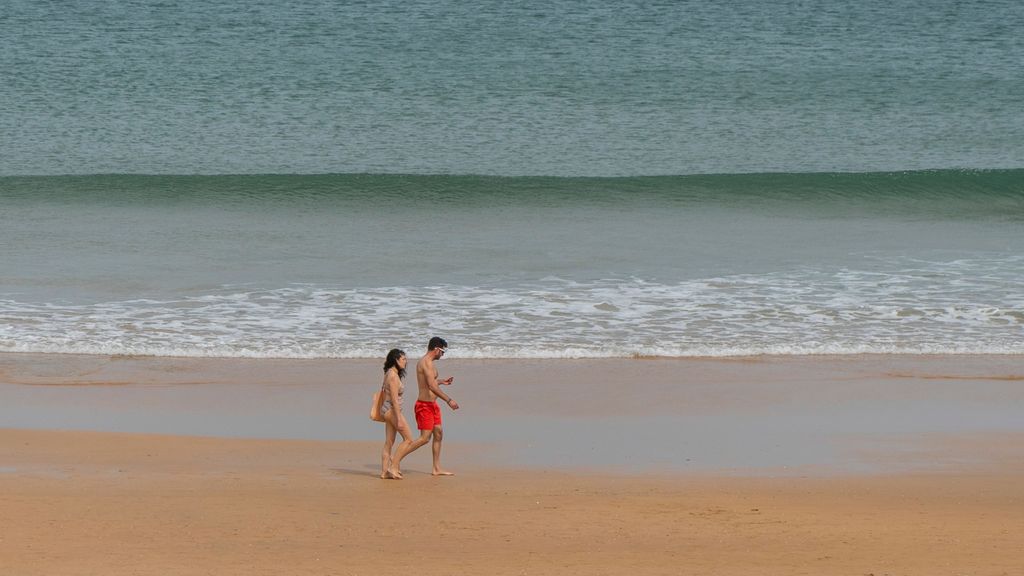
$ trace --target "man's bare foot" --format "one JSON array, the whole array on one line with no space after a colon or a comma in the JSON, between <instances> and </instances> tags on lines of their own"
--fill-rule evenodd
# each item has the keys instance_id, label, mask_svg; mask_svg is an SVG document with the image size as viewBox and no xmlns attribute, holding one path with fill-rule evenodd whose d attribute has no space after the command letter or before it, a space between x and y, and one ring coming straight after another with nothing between
<instances>
[{"instance_id":1,"label":"man's bare foot","mask_svg":"<svg viewBox=\"0 0 1024 576\"><path fill-rule=\"evenodd\" d=\"M388 477L391 479L395 479L399 480L403 479L402 473L400 471L393 469L389 469L387 472Z\"/></svg>"},{"instance_id":2,"label":"man's bare foot","mask_svg":"<svg viewBox=\"0 0 1024 576\"><path fill-rule=\"evenodd\" d=\"M452 472L440 469L435 469L432 473L433 476L453 476L456 475Z\"/></svg>"},{"instance_id":3,"label":"man's bare foot","mask_svg":"<svg viewBox=\"0 0 1024 576\"><path fill-rule=\"evenodd\" d=\"M385 471L380 474L380 479L389 479L390 477L389 473Z\"/></svg>"}]
</instances>

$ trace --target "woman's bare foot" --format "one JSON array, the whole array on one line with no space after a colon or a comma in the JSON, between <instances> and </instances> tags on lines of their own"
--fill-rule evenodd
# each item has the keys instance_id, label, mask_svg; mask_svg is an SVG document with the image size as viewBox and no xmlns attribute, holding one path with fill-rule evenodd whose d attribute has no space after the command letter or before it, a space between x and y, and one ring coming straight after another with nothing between
<instances>
[{"instance_id":1,"label":"woman's bare foot","mask_svg":"<svg viewBox=\"0 0 1024 576\"><path fill-rule=\"evenodd\" d=\"M403 479L402 473L400 471L393 469L389 469L387 472L388 477L392 479L396 479L399 480Z\"/></svg>"},{"instance_id":2,"label":"woman's bare foot","mask_svg":"<svg viewBox=\"0 0 1024 576\"><path fill-rule=\"evenodd\" d=\"M435 469L432 473L433 476L453 476L456 475L452 472L446 470L440 469Z\"/></svg>"}]
</instances>

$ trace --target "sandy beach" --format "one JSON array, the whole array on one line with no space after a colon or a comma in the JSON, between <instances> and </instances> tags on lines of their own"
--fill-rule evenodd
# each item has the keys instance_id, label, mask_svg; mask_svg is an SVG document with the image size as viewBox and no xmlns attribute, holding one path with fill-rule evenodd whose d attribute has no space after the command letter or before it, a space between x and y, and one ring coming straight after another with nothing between
<instances>
[{"instance_id":1,"label":"sandy beach","mask_svg":"<svg viewBox=\"0 0 1024 576\"><path fill-rule=\"evenodd\" d=\"M1024 576L1024 73L1024 2L577 2L250 2L12 1L0 13L0 576L651 576ZM386 473L385 424L368 418L387 355L407 359L403 415L415 427L417 365L432 341L439 382L446 382L440 464L429 440Z\"/></svg>"},{"instance_id":2,"label":"sandy beach","mask_svg":"<svg viewBox=\"0 0 1024 576\"><path fill-rule=\"evenodd\" d=\"M409 456L405 481L378 480L379 430L365 416L377 361L273 361L1 355L0 365L0 556L5 574L366 574L405 569L427 574L1022 574L1024 539L1024 424L1019 413L1023 365L1015 357L857 357L723 360L449 361L440 370L457 378L452 392L464 409L446 414L446 463L459 474L452 478L431 478L427 449Z\"/></svg>"}]
</instances>

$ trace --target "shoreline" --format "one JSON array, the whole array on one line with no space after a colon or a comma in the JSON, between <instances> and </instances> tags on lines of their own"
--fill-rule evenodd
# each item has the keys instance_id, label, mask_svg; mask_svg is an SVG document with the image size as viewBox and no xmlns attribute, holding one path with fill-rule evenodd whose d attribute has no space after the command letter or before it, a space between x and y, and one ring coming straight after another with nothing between
<instances>
[{"instance_id":1,"label":"shoreline","mask_svg":"<svg viewBox=\"0 0 1024 576\"><path fill-rule=\"evenodd\" d=\"M806 360L819 359L829 360L883 358L896 358L930 360L965 358L976 359L988 358L1012 360L1024 360L1024 352L994 352L963 351L949 352L919 351L853 351L849 352L825 352L779 353L774 352L723 354L664 355L636 353L624 355L588 356L457 356L457 362L529 362L616 361L734 361ZM243 361L262 362L284 361L305 362L351 362L378 361L378 357L364 356L280 356L198 355L56 351L38 351L0 350L0 357L30 357L34 356L80 358L100 358L113 360Z\"/></svg>"}]
</instances>

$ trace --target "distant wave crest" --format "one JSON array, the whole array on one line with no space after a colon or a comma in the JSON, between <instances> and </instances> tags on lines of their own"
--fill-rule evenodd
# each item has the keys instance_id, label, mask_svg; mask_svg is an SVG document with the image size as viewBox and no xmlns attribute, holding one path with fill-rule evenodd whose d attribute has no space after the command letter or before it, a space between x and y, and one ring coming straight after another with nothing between
<instances>
[{"instance_id":1,"label":"distant wave crest","mask_svg":"<svg viewBox=\"0 0 1024 576\"><path fill-rule=\"evenodd\" d=\"M0 177L0 198L10 201L52 199L146 204L190 202L237 205L254 200L316 206L337 203L349 205L353 202L366 207L441 201L471 205L500 199L554 206L583 200L592 203L650 200L687 205L714 205L787 208L825 213L832 212L904 213L919 218L951 218L992 217L1024 220L1024 169L982 170L947 169L903 172L836 173L786 173L647 176L602 178L540 177L512 177L456 175L338 174L308 175L115 175Z\"/></svg>"}]
</instances>

